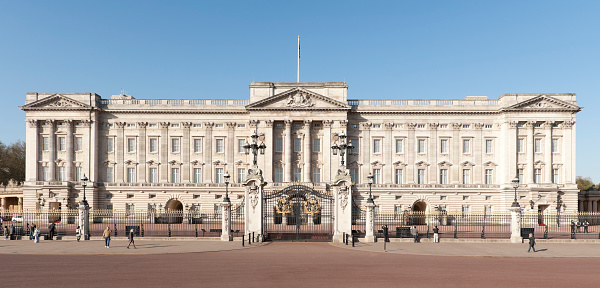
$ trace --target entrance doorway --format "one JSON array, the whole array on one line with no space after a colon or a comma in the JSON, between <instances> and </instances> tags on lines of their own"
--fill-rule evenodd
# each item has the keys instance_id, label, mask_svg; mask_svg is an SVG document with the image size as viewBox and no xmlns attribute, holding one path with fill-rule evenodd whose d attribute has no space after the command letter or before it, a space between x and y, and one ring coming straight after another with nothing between
<instances>
[{"instance_id":1,"label":"entrance doorway","mask_svg":"<svg viewBox=\"0 0 600 288\"><path fill-rule=\"evenodd\" d=\"M427 203L423 201L417 201L417 202L413 204L413 210L412 208L413 213L411 221L411 223L413 223L416 225L424 225L426 221L425 220L425 212L427 208Z\"/></svg>"},{"instance_id":2,"label":"entrance doorway","mask_svg":"<svg viewBox=\"0 0 600 288\"><path fill-rule=\"evenodd\" d=\"M538 225L542 226L546 226L546 224L544 222L544 211L550 206L548 205L538 205Z\"/></svg>"},{"instance_id":3,"label":"entrance doorway","mask_svg":"<svg viewBox=\"0 0 600 288\"><path fill-rule=\"evenodd\" d=\"M171 199L173 200L168 201L166 207L166 219L168 224L172 224L181 223L183 222L183 206L181 202L177 200Z\"/></svg>"}]
</instances>

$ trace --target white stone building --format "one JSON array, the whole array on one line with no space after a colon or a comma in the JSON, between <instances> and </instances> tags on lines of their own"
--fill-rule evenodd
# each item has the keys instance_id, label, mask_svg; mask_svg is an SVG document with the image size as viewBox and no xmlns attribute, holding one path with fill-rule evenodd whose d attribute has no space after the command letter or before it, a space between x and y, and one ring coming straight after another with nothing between
<instances>
[{"instance_id":1,"label":"white stone building","mask_svg":"<svg viewBox=\"0 0 600 288\"><path fill-rule=\"evenodd\" d=\"M250 85L250 98L233 100L217 99L137 99L123 94L105 100L95 93L28 93L22 110L26 112L27 171L24 189L24 209L61 209L76 207L83 196L80 180L84 173L90 180L85 193L92 209L162 209L216 211L224 193L223 174L227 172L232 175L229 189L234 206L242 203L244 195L243 181L254 156L244 154L243 146L255 130L267 146L266 153L258 156L258 164L267 183L266 190L278 189L290 182L304 182L326 190L343 160L330 149L344 132L356 149L344 158L352 178L354 199L361 206L368 196L367 174L374 174L373 195L380 212L445 210L471 212L505 212L513 201L514 191L510 180L519 176L518 201L528 210L577 211L576 164L576 113L583 108L577 106L575 94L504 94L494 101L485 96L468 96L461 100L347 100L347 84L342 82L308 83L285 83L255 82Z\"/></svg>"}]
</instances>

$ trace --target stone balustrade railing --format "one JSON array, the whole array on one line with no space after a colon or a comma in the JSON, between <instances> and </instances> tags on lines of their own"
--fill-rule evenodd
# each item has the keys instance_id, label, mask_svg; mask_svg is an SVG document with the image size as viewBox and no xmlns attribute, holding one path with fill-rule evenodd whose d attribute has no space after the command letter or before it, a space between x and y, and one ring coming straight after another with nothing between
<instances>
[{"instance_id":1,"label":"stone balustrade railing","mask_svg":"<svg viewBox=\"0 0 600 288\"><path fill-rule=\"evenodd\" d=\"M355 106L460 106L499 106L499 100L348 100L348 105Z\"/></svg>"},{"instance_id":2,"label":"stone balustrade railing","mask_svg":"<svg viewBox=\"0 0 600 288\"><path fill-rule=\"evenodd\" d=\"M104 107L132 106L244 106L249 104L249 100L235 99L102 99L100 104Z\"/></svg>"}]
</instances>

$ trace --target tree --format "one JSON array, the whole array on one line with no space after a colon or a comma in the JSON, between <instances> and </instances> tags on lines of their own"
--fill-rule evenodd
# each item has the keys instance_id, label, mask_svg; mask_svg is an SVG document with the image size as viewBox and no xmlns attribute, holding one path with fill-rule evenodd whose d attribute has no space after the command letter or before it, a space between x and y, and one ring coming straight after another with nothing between
<instances>
[{"instance_id":1,"label":"tree","mask_svg":"<svg viewBox=\"0 0 600 288\"><path fill-rule=\"evenodd\" d=\"M580 176L577 176L576 179L577 188L580 190L586 190L594 186L594 183L593 183L591 178L589 177L584 178Z\"/></svg>"},{"instance_id":2,"label":"tree","mask_svg":"<svg viewBox=\"0 0 600 288\"><path fill-rule=\"evenodd\" d=\"M25 171L26 155L25 142L21 141L18 141L8 146L0 141L0 183L4 185L8 184L8 183L12 178L19 183L23 183L25 179Z\"/></svg>"}]
</instances>

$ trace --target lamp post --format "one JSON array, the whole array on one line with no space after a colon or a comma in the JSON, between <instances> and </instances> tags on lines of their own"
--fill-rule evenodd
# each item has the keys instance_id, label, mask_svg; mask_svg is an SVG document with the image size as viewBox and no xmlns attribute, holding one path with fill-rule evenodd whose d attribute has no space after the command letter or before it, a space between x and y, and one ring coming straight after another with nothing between
<instances>
[{"instance_id":1,"label":"lamp post","mask_svg":"<svg viewBox=\"0 0 600 288\"><path fill-rule=\"evenodd\" d=\"M257 134L255 130L251 136L251 139L252 137L251 143L246 142L244 146L243 146L245 150L245 154L248 155L251 150L254 157L253 160L253 166L257 166L257 154L259 153L264 156L266 146L263 141L259 144L258 145L258 140L259 136Z\"/></svg>"},{"instance_id":2,"label":"lamp post","mask_svg":"<svg viewBox=\"0 0 600 288\"><path fill-rule=\"evenodd\" d=\"M87 201L86 198L86 191L87 181L89 180L84 174L83 178L81 178L83 190L83 200L81 202L82 205L86 207L89 206Z\"/></svg>"},{"instance_id":3,"label":"lamp post","mask_svg":"<svg viewBox=\"0 0 600 288\"><path fill-rule=\"evenodd\" d=\"M341 159L341 165L344 166L344 156L347 152L349 155L354 148L354 147L352 143L346 141L347 137L344 133L343 130L342 132L339 136L339 143L338 145L337 140L331 147L333 151L333 155L337 155L338 150L339 151Z\"/></svg>"},{"instance_id":4,"label":"lamp post","mask_svg":"<svg viewBox=\"0 0 600 288\"><path fill-rule=\"evenodd\" d=\"M514 208L520 207L520 206L517 200L517 189L519 186L519 179L520 178L516 177L512 180L514 191L515 191L514 196L514 200L511 206L512 207L516 207Z\"/></svg>"},{"instance_id":5,"label":"lamp post","mask_svg":"<svg viewBox=\"0 0 600 288\"><path fill-rule=\"evenodd\" d=\"M84 173L83 178L81 178L83 190L83 199L80 203L79 212L79 223L83 237L84 240L89 240L89 206L88 202L86 198L86 190L88 179Z\"/></svg>"},{"instance_id":6,"label":"lamp post","mask_svg":"<svg viewBox=\"0 0 600 288\"><path fill-rule=\"evenodd\" d=\"M223 175L225 186L226 184L226 194L224 200L223 198L223 202L231 203L229 196L228 198L228 188L230 177L230 176L227 171L226 171L224 175Z\"/></svg>"},{"instance_id":7,"label":"lamp post","mask_svg":"<svg viewBox=\"0 0 600 288\"><path fill-rule=\"evenodd\" d=\"M367 203L370 204L374 204L374 201L372 197L372 189L371 187L373 183L373 176L370 172L367 177L368 178L369 190L369 198L367 199Z\"/></svg>"},{"instance_id":8,"label":"lamp post","mask_svg":"<svg viewBox=\"0 0 600 288\"><path fill-rule=\"evenodd\" d=\"M563 200L561 198L560 191L557 191L557 205L556 210L557 208L557 226L560 227L560 215L563 202ZM559 189L559 187L556 188Z\"/></svg>"},{"instance_id":9,"label":"lamp post","mask_svg":"<svg viewBox=\"0 0 600 288\"><path fill-rule=\"evenodd\" d=\"M223 176L226 187L226 194L222 204L222 224L221 241L232 241L231 228L231 202L228 195L228 188L230 177L227 171Z\"/></svg>"}]
</instances>

